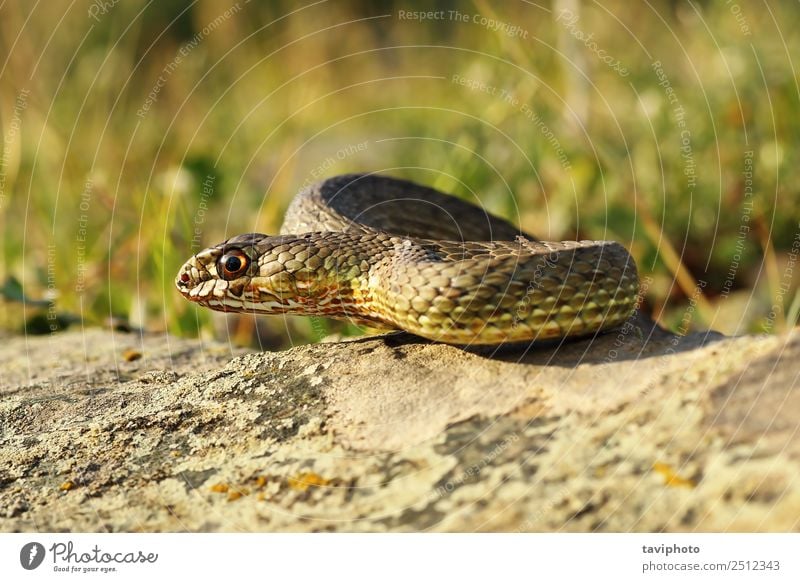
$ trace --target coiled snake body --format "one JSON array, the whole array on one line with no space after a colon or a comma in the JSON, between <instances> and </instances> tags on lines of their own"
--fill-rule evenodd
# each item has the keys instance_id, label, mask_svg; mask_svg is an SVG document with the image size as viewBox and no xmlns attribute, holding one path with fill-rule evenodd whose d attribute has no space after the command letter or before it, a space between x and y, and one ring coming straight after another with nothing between
<instances>
[{"instance_id":1,"label":"coiled snake body","mask_svg":"<svg viewBox=\"0 0 800 582\"><path fill-rule=\"evenodd\" d=\"M590 334L623 323L634 311L639 284L634 261L620 244L608 241L540 242L508 223L452 196L407 181L371 175L346 175L330 178L300 192L289 206L280 235L242 234L196 254L183 265L176 279L177 288L187 299L215 310L269 314L288 313L351 319L360 324L407 331L436 341L458 344L494 344Z\"/></svg>"}]
</instances>

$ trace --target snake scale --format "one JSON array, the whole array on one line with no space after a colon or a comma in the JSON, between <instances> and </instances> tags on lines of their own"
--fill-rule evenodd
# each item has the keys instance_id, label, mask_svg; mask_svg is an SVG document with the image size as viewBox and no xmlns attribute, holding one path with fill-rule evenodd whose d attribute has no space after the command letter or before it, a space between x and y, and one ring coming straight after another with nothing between
<instances>
[{"instance_id":1,"label":"snake scale","mask_svg":"<svg viewBox=\"0 0 800 582\"><path fill-rule=\"evenodd\" d=\"M267 314L299 314L344 319L379 328L400 329L436 341L457 344L496 344L585 335L622 324L631 316L637 301L638 281L635 263L623 246L613 241L540 242L511 224L459 199L408 181L374 175L354 174L333 177L302 190L289 205L280 235L242 234L195 254L181 267L175 283L186 299L215 310Z\"/></svg>"}]
</instances>

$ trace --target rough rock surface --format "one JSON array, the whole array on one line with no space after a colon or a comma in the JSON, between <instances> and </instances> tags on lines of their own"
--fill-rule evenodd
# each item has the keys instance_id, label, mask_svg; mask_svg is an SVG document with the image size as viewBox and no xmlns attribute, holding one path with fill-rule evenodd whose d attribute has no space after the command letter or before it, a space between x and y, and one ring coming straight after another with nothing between
<instances>
[{"instance_id":1,"label":"rough rock surface","mask_svg":"<svg viewBox=\"0 0 800 582\"><path fill-rule=\"evenodd\" d=\"M220 345L156 335L129 335L93 329L38 338L3 338L0 350L0 529L7 531L592 531L800 531L800 335L724 338L716 334L669 335L639 320L595 339L538 345L530 349L466 350L396 334L299 347L280 353L245 353Z\"/></svg>"}]
</instances>

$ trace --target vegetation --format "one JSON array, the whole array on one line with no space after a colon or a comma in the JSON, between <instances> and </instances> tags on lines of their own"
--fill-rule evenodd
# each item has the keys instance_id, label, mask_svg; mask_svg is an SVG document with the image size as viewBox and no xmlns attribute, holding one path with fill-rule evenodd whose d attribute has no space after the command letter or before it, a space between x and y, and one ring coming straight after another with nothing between
<instances>
[{"instance_id":1,"label":"vegetation","mask_svg":"<svg viewBox=\"0 0 800 582\"><path fill-rule=\"evenodd\" d=\"M221 335L248 344L257 325L265 348L315 340L332 331L354 330L319 320L234 318L226 328L211 313L189 304L174 291L173 279L181 263L200 248L247 231L277 232L286 206L297 189L326 176L355 171L379 171L425 183L481 203L544 239L617 239L633 251L644 282L644 308L673 331L712 327L729 333L776 332L796 324L800 307L800 195L800 89L796 67L800 49L797 3L672 2L634 3L612 0L584 4L571 0L549 3L441 2L435 10L423 1L294 3L225 0L38 3L13 0L0 6L0 109L4 139L0 172L0 294L0 327L47 332L73 323L104 324L112 316L134 327L186 335Z\"/></svg>"}]
</instances>

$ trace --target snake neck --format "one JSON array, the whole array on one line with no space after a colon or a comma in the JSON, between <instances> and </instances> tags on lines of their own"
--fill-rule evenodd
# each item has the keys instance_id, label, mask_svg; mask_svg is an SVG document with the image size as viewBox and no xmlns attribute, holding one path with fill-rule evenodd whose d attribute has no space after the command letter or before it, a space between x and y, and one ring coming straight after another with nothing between
<instances>
[{"instance_id":1,"label":"snake neck","mask_svg":"<svg viewBox=\"0 0 800 582\"><path fill-rule=\"evenodd\" d=\"M392 324L379 310L372 309L375 287L380 284L375 275L375 267L391 259L395 240L387 235L362 232L332 233L310 233L299 237L288 235L263 238L254 249L258 262L257 272L247 284L243 294L252 310L264 313L277 313L311 315L350 320L362 324L367 323L383 327Z\"/></svg>"}]
</instances>

